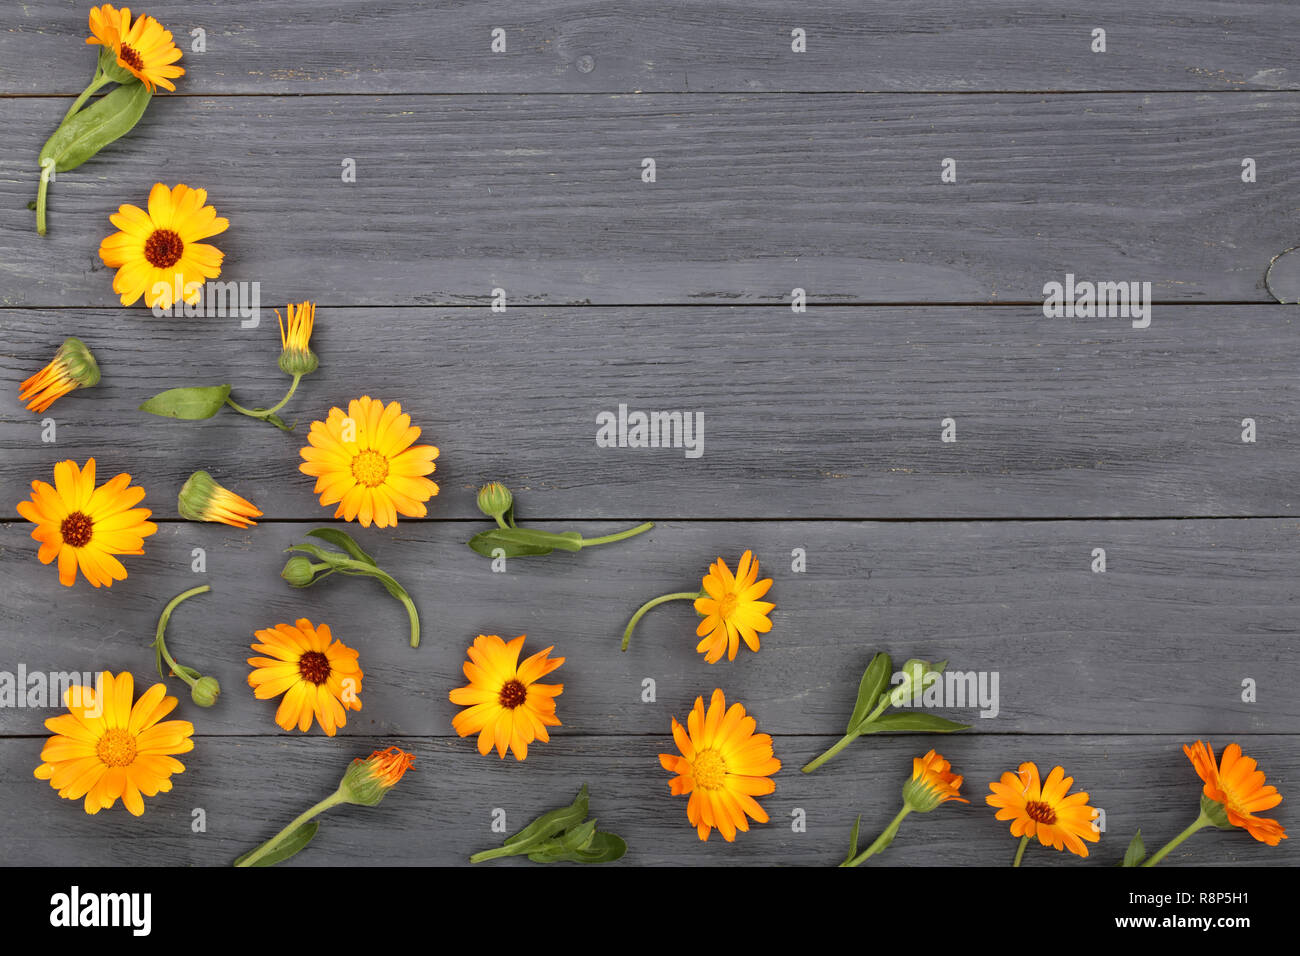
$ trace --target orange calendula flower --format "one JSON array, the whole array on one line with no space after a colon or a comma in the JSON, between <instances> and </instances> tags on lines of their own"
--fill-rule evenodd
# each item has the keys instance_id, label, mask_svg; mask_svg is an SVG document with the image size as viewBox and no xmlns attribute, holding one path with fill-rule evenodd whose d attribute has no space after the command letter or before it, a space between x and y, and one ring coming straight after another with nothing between
<instances>
[{"instance_id":1,"label":"orange calendula flower","mask_svg":"<svg viewBox=\"0 0 1300 956\"><path fill-rule=\"evenodd\" d=\"M20 387L19 399L26 404L29 410L39 413L45 411L59 398L78 388L91 387L99 383L100 373L96 360L84 342L73 336L64 341L49 364L39 372L25 380Z\"/></svg>"},{"instance_id":2,"label":"orange calendula flower","mask_svg":"<svg viewBox=\"0 0 1300 956\"><path fill-rule=\"evenodd\" d=\"M470 684L452 690L448 696L452 703L465 708L453 716L453 727L461 738L478 733L478 753L485 755L495 746L502 760L508 748L519 762L527 758L528 745L534 741L549 742L548 726L561 726L556 714L556 699L563 691L563 684L542 684L537 682L566 662L564 657L549 658L553 645L518 663L525 638L523 634L507 643L495 635L479 635L468 649L469 660L464 663L463 671Z\"/></svg>"},{"instance_id":3,"label":"orange calendula flower","mask_svg":"<svg viewBox=\"0 0 1300 956\"><path fill-rule=\"evenodd\" d=\"M196 471L185 483L178 496L178 509L181 517L192 521L222 523L239 528L248 528L256 524L255 518L260 517L264 514L250 502L216 482L207 471Z\"/></svg>"},{"instance_id":4,"label":"orange calendula flower","mask_svg":"<svg viewBox=\"0 0 1300 956\"><path fill-rule=\"evenodd\" d=\"M396 401L387 404L365 396L349 403L347 414L337 407L331 408L326 422L313 421L308 438L309 446L301 449L300 472L317 478L315 489L323 506L338 504L334 516L369 527L373 523L380 527L396 526L397 516L424 517L428 513L424 502L438 493L438 485L425 476L434 472L439 449L430 445L413 445L421 433Z\"/></svg>"},{"instance_id":5,"label":"orange calendula flower","mask_svg":"<svg viewBox=\"0 0 1300 956\"><path fill-rule=\"evenodd\" d=\"M906 804L916 811L929 812L939 805L951 801L970 802L960 796L960 788L963 782L963 776L950 773L950 762L931 748L923 757L914 758L912 779L904 785L903 794Z\"/></svg>"},{"instance_id":6,"label":"orange calendula flower","mask_svg":"<svg viewBox=\"0 0 1300 956\"><path fill-rule=\"evenodd\" d=\"M1256 815L1278 805L1283 798L1275 786L1265 784L1265 774L1258 770L1256 761L1243 753L1238 743L1229 744L1218 763L1210 746L1199 740L1193 745L1185 745L1183 749L1204 784L1203 795L1224 807L1229 824L1244 829L1255 839L1270 846L1276 846L1288 836L1278 821Z\"/></svg>"},{"instance_id":7,"label":"orange calendula flower","mask_svg":"<svg viewBox=\"0 0 1300 956\"><path fill-rule=\"evenodd\" d=\"M174 756L192 750L193 724L184 720L162 720L177 706L177 699L167 695L164 683L154 684L134 701L132 674L123 672L115 677L106 671L99 675L99 687L70 687L65 692L65 704L69 713L47 719L44 726L54 734L44 745L35 777L49 781L63 799L84 799L84 810L90 815L113 806L119 797L130 813L138 817L144 813L143 798L172 790L171 776L186 769Z\"/></svg>"},{"instance_id":8,"label":"orange calendula flower","mask_svg":"<svg viewBox=\"0 0 1300 956\"><path fill-rule=\"evenodd\" d=\"M19 515L36 525L30 536L41 544L37 558L45 565L58 558L59 581L66 586L74 585L78 569L92 586L111 586L114 581L125 580L128 574L116 555L143 555L143 539L157 531L156 525L149 521L151 510L134 508L146 494L143 488L130 486L131 475L123 473L97 488L95 484L96 462L91 457L82 469L72 460L59 461L54 468L54 486L39 480L33 481L31 499L17 503Z\"/></svg>"},{"instance_id":9,"label":"orange calendula flower","mask_svg":"<svg viewBox=\"0 0 1300 956\"><path fill-rule=\"evenodd\" d=\"M695 610L704 617L697 628L697 636L703 637L695 649L705 654L706 663L713 663L721 659L725 651L729 660L735 660L741 638L753 652L760 650L758 634L770 632L772 624L767 615L774 608L774 604L758 600L772 587L772 579L757 580L760 565L748 549L741 557L734 577L721 557L710 566L709 572L703 579L704 595L694 601Z\"/></svg>"},{"instance_id":10,"label":"orange calendula flower","mask_svg":"<svg viewBox=\"0 0 1300 956\"><path fill-rule=\"evenodd\" d=\"M415 756L393 746L383 750L376 750L367 758L353 760L344 776L340 789L349 803L371 806L378 804L390 789L394 787L414 764Z\"/></svg>"},{"instance_id":11,"label":"orange calendula flower","mask_svg":"<svg viewBox=\"0 0 1300 956\"><path fill-rule=\"evenodd\" d=\"M748 817L765 824L770 819L754 797L772 793L776 787L770 777L780 769L782 763L773 756L772 739L769 734L755 734L756 722L739 702L727 707L723 691L715 689L707 713L702 696L697 698L684 729L673 717L672 733L680 754L659 754L661 765L676 776L669 782L672 795L690 794L687 809L688 820L697 830L700 840L707 840L714 827L718 828L727 842L734 841L737 831L748 831Z\"/></svg>"},{"instance_id":12,"label":"orange calendula flower","mask_svg":"<svg viewBox=\"0 0 1300 956\"><path fill-rule=\"evenodd\" d=\"M318 368L318 360L309 345L314 326L315 304L308 301L295 306L291 304L286 306L287 320L277 312L282 349L278 364L286 374L300 376L312 373Z\"/></svg>"},{"instance_id":13,"label":"orange calendula flower","mask_svg":"<svg viewBox=\"0 0 1300 956\"><path fill-rule=\"evenodd\" d=\"M112 285L124 306L131 305L142 297L149 308L169 309L178 300L192 305L201 302L203 282L220 277L224 254L214 246L200 241L226 231L229 220L217 216L215 208L206 204L207 191L180 184L172 189L158 182L150 192L147 212L131 204L123 204L109 219L120 231L104 239L99 246L99 256L106 266L118 269Z\"/></svg>"},{"instance_id":14,"label":"orange calendula flower","mask_svg":"<svg viewBox=\"0 0 1300 956\"><path fill-rule=\"evenodd\" d=\"M89 14L89 28L91 36L86 39L87 44L100 45L116 57L116 66L138 79L152 92L159 86L170 91L176 90L171 80L184 74L185 70L175 64L183 57L173 41L173 35L151 16L141 15L133 23L130 9L125 7L119 10L109 3L92 8Z\"/></svg>"},{"instance_id":15,"label":"orange calendula flower","mask_svg":"<svg viewBox=\"0 0 1300 956\"><path fill-rule=\"evenodd\" d=\"M1034 762L1021 763L1017 775L1006 771L1000 780L990 784L991 794L985 798L988 805L998 808L996 819L1011 822L1010 832L1014 836L1029 838L1036 836L1041 844L1059 850L1066 849L1082 858L1089 855L1084 841L1097 842L1101 836L1094 822L1096 811L1088 805L1089 795L1085 792L1067 794L1075 779L1066 776L1062 766L1054 767L1045 781L1040 781L1039 770Z\"/></svg>"},{"instance_id":16,"label":"orange calendula flower","mask_svg":"<svg viewBox=\"0 0 1300 956\"><path fill-rule=\"evenodd\" d=\"M262 642L251 644L252 649L268 656L248 658L254 669L247 679L257 698L263 700L283 695L275 717L276 723L285 730L307 731L315 718L327 735L334 736L346 723L346 710L361 710L360 692L363 673L358 664L358 652L333 639L328 625L315 626L305 617L292 625L283 623L255 633Z\"/></svg>"}]
</instances>

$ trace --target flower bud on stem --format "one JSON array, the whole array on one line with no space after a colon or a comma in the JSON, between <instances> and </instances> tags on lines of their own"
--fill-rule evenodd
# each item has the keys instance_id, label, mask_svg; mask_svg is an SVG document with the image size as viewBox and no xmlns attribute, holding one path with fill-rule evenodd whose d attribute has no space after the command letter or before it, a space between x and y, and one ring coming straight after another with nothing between
<instances>
[{"instance_id":1,"label":"flower bud on stem","mask_svg":"<svg viewBox=\"0 0 1300 956\"><path fill-rule=\"evenodd\" d=\"M165 631L171 615L178 605L190 597L210 591L210 586L204 585L183 592L172 599L165 607L156 626L155 640L152 644L156 651L157 664L160 676L167 677L162 668L164 660L174 675L178 677L190 687L193 702L199 706L210 707L215 703L220 693L220 685L216 678L205 676L195 669L178 664L168 651L164 640Z\"/></svg>"}]
</instances>

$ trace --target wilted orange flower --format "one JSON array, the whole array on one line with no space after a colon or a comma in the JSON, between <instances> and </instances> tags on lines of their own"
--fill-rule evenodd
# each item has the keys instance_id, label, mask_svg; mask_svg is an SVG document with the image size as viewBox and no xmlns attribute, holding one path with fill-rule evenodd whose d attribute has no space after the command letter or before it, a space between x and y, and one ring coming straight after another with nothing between
<instances>
[{"instance_id":1,"label":"wilted orange flower","mask_svg":"<svg viewBox=\"0 0 1300 956\"><path fill-rule=\"evenodd\" d=\"M991 794L985 798L988 805L998 808L996 819L1011 822L1010 832L1014 836L1038 837L1040 844L1060 850L1065 849L1083 858L1089 855L1084 841L1097 842L1101 836L1094 822L1095 810L1088 805L1089 794L1085 792L1067 794L1075 779L1066 776L1062 767L1056 766L1045 781L1040 782L1039 770L1033 761L1020 764L1018 774L1004 773L1000 781L990 783Z\"/></svg>"},{"instance_id":2,"label":"wilted orange flower","mask_svg":"<svg viewBox=\"0 0 1300 956\"><path fill-rule=\"evenodd\" d=\"M113 806L119 796L130 813L138 817L145 811L142 797L172 790L171 776L186 769L173 755L193 750L193 726L189 721L163 719L179 702L166 694L165 684L155 683L133 703L133 676L125 671L115 677L107 670L100 675L100 687L72 687L65 690L65 704L69 713L47 719L44 726L54 734L44 745L35 777L49 781L64 799L84 799L84 810L90 815Z\"/></svg>"},{"instance_id":3,"label":"wilted orange flower","mask_svg":"<svg viewBox=\"0 0 1300 956\"><path fill-rule=\"evenodd\" d=\"M367 758L353 760L345 774L341 787L349 802L371 806L378 804L414 764L414 755L405 752L394 745L384 750L376 750Z\"/></svg>"},{"instance_id":4,"label":"wilted orange flower","mask_svg":"<svg viewBox=\"0 0 1300 956\"><path fill-rule=\"evenodd\" d=\"M92 8L89 14L89 28L92 35L85 40L87 44L103 46L115 55L117 65L135 76L152 92L159 86L174 92L175 87L171 80L184 74L185 70L175 64L183 55L173 42L173 35L151 16L141 15L132 24L130 8L119 9L108 3Z\"/></svg>"},{"instance_id":5,"label":"wilted orange flower","mask_svg":"<svg viewBox=\"0 0 1300 956\"><path fill-rule=\"evenodd\" d=\"M184 484L178 496L178 510L181 517L187 520L225 524L243 529L256 525L255 518L261 517L263 513L250 502L216 482L207 471L196 471Z\"/></svg>"},{"instance_id":6,"label":"wilted orange flower","mask_svg":"<svg viewBox=\"0 0 1300 956\"><path fill-rule=\"evenodd\" d=\"M462 665L469 685L451 690L449 698L452 703L466 708L453 716L453 727L461 738L478 733L477 751L484 756L495 746L502 760L508 748L519 762L527 758L529 744L536 740L549 743L547 727L562 725L556 714L556 699L563 691L563 684L541 684L536 682L566 662L564 657L549 658L551 646L517 663L525 639L523 635L507 643L495 635L479 635L468 649L469 660Z\"/></svg>"},{"instance_id":7,"label":"wilted orange flower","mask_svg":"<svg viewBox=\"0 0 1300 956\"><path fill-rule=\"evenodd\" d=\"M74 337L69 337L62 344L49 364L21 384L19 398L32 411L39 413L45 411L59 398L78 388L94 386L100 381L100 373L96 360L84 342Z\"/></svg>"},{"instance_id":8,"label":"wilted orange flower","mask_svg":"<svg viewBox=\"0 0 1300 956\"><path fill-rule=\"evenodd\" d=\"M772 624L767 615L776 605L758 599L765 595L773 583L772 579L757 580L759 564L748 549L743 553L734 577L721 557L710 566L709 573L703 577L703 588L707 595L694 601L695 610L704 618L697 627L697 635L703 638L697 646L697 651L704 652L706 663L713 663L721 659L725 651L729 660L735 660L741 638L752 651L760 650L758 634L770 632Z\"/></svg>"},{"instance_id":9,"label":"wilted orange flower","mask_svg":"<svg viewBox=\"0 0 1300 956\"><path fill-rule=\"evenodd\" d=\"M54 468L55 485L33 480L31 500L19 502L17 508L20 515L36 525L30 536L40 543L37 560L46 565L58 559L60 583L72 587L79 569L92 586L111 586L114 581L127 579L127 571L114 555L143 554L143 539L157 531L156 525L148 521L150 510L133 508L145 495L144 489L130 486L131 475L122 473L96 489L95 483L95 458L90 458L82 469L72 460L59 461Z\"/></svg>"},{"instance_id":10,"label":"wilted orange flower","mask_svg":"<svg viewBox=\"0 0 1300 956\"><path fill-rule=\"evenodd\" d=\"M327 735L334 736L346 723L346 710L361 710L360 692L363 673L358 664L358 652L333 639L328 625L315 626L305 617L292 625L281 623L270 629L258 630L255 635L263 642L251 644L252 649L270 656L248 658L254 669L247 679L259 700L284 695L274 718L282 729L291 730L295 727L304 732L310 728L314 716Z\"/></svg>"},{"instance_id":11,"label":"wilted orange flower","mask_svg":"<svg viewBox=\"0 0 1300 956\"><path fill-rule=\"evenodd\" d=\"M1239 744L1231 743L1224 751L1221 761L1216 764L1213 748L1199 740L1193 745L1184 745L1184 751L1204 783L1203 792L1207 798L1223 805L1229 822L1234 826L1245 829L1254 839L1275 847L1288 836L1277 820L1256 816L1257 812L1272 809L1284 799L1274 785L1265 786L1266 775L1257 769L1257 761L1243 754Z\"/></svg>"},{"instance_id":12,"label":"wilted orange flower","mask_svg":"<svg viewBox=\"0 0 1300 956\"><path fill-rule=\"evenodd\" d=\"M715 688L707 713L702 696L697 698L684 729L673 717L672 734L681 756L660 753L659 758L663 768L678 775L669 782L672 795L690 794L687 809L688 821L696 827L700 840L707 840L713 828L717 827L726 841L733 842L737 831L749 831L748 817L760 823L767 823L770 817L753 797L772 793L776 787L770 777L780 769L782 763L773 756L772 739L769 734L755 734L756 722L739 702L727 708L723 691Z\"/></svg>"},{"instance_id":13,"label":"wilted orange flower","mask_svg":"<svg viewBox=\"0 0 1300 956\"><path fill-rule=\"evenodd\" d=\"M379 527L396 526L398 514L419 518L428 515L424 502L438 493L438 485L425 476L434 472L439 449L430 445L413 445L422 432L401 409L399 402L384 403L365 396L349 403L347 415L338 407L331 408L326 422L313 421L308 438L309 446L301 449L300 472L317 478L315 489L322 505L338 504L334 517L370 526L372 522Z\"/></svg>"}]
</instances>

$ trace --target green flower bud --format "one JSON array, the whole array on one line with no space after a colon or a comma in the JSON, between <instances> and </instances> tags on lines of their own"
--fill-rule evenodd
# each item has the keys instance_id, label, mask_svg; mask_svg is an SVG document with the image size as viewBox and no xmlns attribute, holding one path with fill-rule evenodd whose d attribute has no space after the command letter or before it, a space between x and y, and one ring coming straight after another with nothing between
<instances>
[{"instance_id":1,"label":"green flower bud","mask_svg":"<svg viewBox=\"0 0 1300 956\"><path fill-rule=\"evenodd\" d=\"M208 676L203 676L191 687L191 696L194 703L202 707L209 707L214 705L220 693L219 683L215 678Z\"/></svg>"},{"instance_id":2,"label":"green flower bud","mask_svg":"<svg viewBox=\"0 0 1300 956\"><path fill-rule=\"evenodd\" d=\"M83 341L75 337L70 337L65 340L56 353L55 360L65 374L81 387L92 387L99 383L101 375L98 365L92 353Z\"/></svg>"},{"instance_id":3,"label":"green flower bud","mask_svg":"<svg viewBox=\"0 0 1300 956\"><path fill-rule=\"evenodd\" d=\"M480 489L478 493L477 502L480 511L486 515L495 519L502 517L512 507L513 497L509 489L499 482L491 482Z\"/></svg>"},{"instance_id":4,"label":"green flower bud","mask_svg":"<svg viewBox=\"0 0 1300 956\"><path fill-rule=\"evenodd\" d=\"M301 556L293 556L287 562L280 576L293 587L307 587L313 582L315 575L315 567L309 559Z\"/></svg>"},{"instance_id":5,"label":"green flower bud","mask_svg":"<svg viewBox=\"0 0 1300 956\"><path fill-rule=\"evenodd\" d=\"M925 686L926 675L931 672L931 666L929 662L916 659L909 659L902 668L903 681L896 685L890 693L890 706L898 707L906 704L919 702Z\"/></svg>"}]
</instances>

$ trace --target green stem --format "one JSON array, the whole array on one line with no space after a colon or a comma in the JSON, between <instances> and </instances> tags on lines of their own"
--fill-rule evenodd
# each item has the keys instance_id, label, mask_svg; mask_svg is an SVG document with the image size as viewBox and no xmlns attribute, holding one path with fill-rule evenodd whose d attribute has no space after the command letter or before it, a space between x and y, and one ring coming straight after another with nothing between
<instances>
[{"instance_id":1,"label":"green stem","mask_svg":"<svg viewBox=\"0 0 1300 956\"><path fill-rule=\"evenodd\" d=\"M831 759L860 736L860 732L855 731L847 734L825 752L801 768L801 772L810 773ZM865 717L858 726L871 722L877 719L890 704L887 694L872 712Z\"/></svg>"},{"instance_id":2,"label":"green stem","mask_svg":"<svg viewBox=\"0 0 1300 956\"><path fill-rule=\"evenodd\" d=\"M910 806L905 805L894 818L884 832L862 853L851 860L839 865L843 867L856 867L892 843L899 829L901 823L912 810Z\"/></svg>"},{"instance_id":3,"label":"green stem","mask_svg":"<svg viewBox=\"0 0 1300 956\"><path fill-rule=\"evenodd\" d=\"M188 590L176 596L164 607L157 624L154 645L166 662L174 674L192 688L196 685L196 680L189 677L173 658L167 650L164 639L165 631L171 615L177 606L185 600L196 595L209 592L211 586L203 585Z\"/></svg>"},{"instance_id":4,"label":"green stem","mask_svg":"<svg viewBox=\"0 0 1300 956\"><path fill-rule=\"evenodd\" d=\"M519 844L511 844L480 852L473 855L468 859L471 864L520 854L530 852L527 848L521 850Z\"/></svg>"},{"instance_id":5,"label":"green stem","mask_svg":"<svg viewBox=\"0 0 1300 956\"><path fill-rule=\"evenodd\" d=\"M55 173L56 161L52 158L47 158L42 162L39 182L36 213L37 213L37 230L39 235L44 236L47 232L46 209L49 182L51 177Z\"/></svg>"},{"instance_id":6,"label":"green stem","mask_svg":"<svg viewBox=\"0 0 1300 956\"><path fill-rule=\"evenodd\" d=\"M658 597L647 602L640 607L631 618L624 631L621 648L625 652L628 647L633 630L641 618L650 610L659 605L676 600L695 600L700 597L700 592L676 592Z\"/></svg>"},{"instance_id":7,"label":"green stem","mask_svg":"<svg viewBox=\"0 0 1300 956\"><path fill-rule=\"evenodd\" d=\"M98 68L90 83L71 105L61 121L60 126L73 116L85 103L92 94L111 81L110 77Z\"/></svg>"},{"instance_id":8,"label":"green stem","mask_svg":"<svg viewBox=\"0 0 1300 956\"><path fill-rule=\"evenodd\" d=\"M1174 849L1194 833L1206 826L1212 825L1212 821L1202 812L1194 822L1150 858L1140 865L1144 867L1151 867L1158 863Z\"/></svg>"},{"instance_id":9,"label":"green stem","mask_svg":"<svg viewBox=\"0 0 1300 956\"><path fill-rule=\"evenodd\" d=\"M294 375L289 390L281 400L270 408L262 409L249 409L237 403L227 395L226 404L236 411L249 417L268 422L285 431L293 430L277 419L275 415L293 396L303 375Z\"/></svg>"},{"instance_id":10,"label":"green stem","mask_svg":"<svg viewBox=\"0 0 1300 956\"><path fill-rule=\"evenodd\" d=\"M390 594L402 603L407 611L410 624L410 647L419 647L420 635L420 627L417 609L405 588L390 575L381 569L365 562L340 557L333 560L332 565L335 569L350 574L358 574L373 577L385 583Z\"/></svg>"},{"instance_id":11,"label":"green stem","mask_svg":"<svg viewBox=\"0 0 1300 956\"><path fill-rule=\"evenodd\" d=\"M1026 835L1021 838L1012 866L1015 867L1020 867L1025 850L1029 842L1030 837Z\"/></svg>"},{"instance_id":12,"label":"green stem","mask_svg":"<svg viewBox=\"0 0 1300 956\"><path fill-rule=\"evenodd\" d=\"M297 817L273 837L254 850L248 857L235 865L239 867L249 867L266 855L273 849L277 843L304 823L328 809L347 801L340 788L328 797L314 805Z\"/></svg>"},{"instance_id":13,"label":"green stem","mask_svg":"<svg viewBox=\"0 0 1300 956\"><path fill-rule=\"evenodd\" d=\"M618 533L590 539L582 538L581 543L583 547L607 544L627 539L649 530L654 527L654 522L646 522L633 528Z\"/></svg>"}]
</instances>

